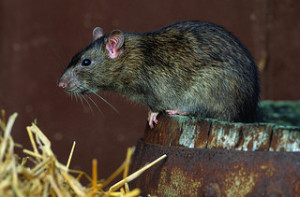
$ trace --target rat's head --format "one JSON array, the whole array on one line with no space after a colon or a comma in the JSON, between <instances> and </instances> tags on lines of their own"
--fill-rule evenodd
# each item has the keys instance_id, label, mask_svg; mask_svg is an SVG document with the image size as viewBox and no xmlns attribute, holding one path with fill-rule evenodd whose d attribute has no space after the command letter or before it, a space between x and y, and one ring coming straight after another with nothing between
<instances>
[{"instance_id":1,"label":"rat's head","mask_svg":"<svg viewBox=\"0 0 300 197\"><path fill-rule=\"evenodd\" d=\"M109 89L113 85L114 79L117 75L118 66L120 65L119 56L122 53L124 40L124 36L122 32L118 30L113 31L107 35L103 35L103 31L100 27L96 27L93 32L93 42L84 49L73 57L70 63L59 80L58 81L58 86L62 88L67 92L75 94L79 94L94 93L102 89Z\"/></svg>"}]
</instances>

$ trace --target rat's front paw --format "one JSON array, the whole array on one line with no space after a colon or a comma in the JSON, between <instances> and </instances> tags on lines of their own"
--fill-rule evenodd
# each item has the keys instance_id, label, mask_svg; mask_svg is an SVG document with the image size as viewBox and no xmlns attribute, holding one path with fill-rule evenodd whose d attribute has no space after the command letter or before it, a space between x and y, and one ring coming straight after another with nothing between
<instances>
[{"instance_id":1,"label":"rat's front paw","mask_svg":"<svg viewBox=\"0 0 300 197\"><path fill-rule=\"evenodd\" d=\"M158 122L157 117L159 113L157 112L155 112L149 111L148 115L148 119L149 125L151 129L154 128L154 123L157 124Z\"/></svg>"}]
</instances>

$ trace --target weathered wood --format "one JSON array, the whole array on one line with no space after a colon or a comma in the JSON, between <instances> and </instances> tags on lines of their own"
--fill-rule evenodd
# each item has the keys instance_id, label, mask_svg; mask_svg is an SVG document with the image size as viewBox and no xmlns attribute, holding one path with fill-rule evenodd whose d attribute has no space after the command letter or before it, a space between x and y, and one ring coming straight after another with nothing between
<instances>
[{"instance_id":1,"label":"weathered wood","mask_svg":"<svg viewBox=\"0 0 300 197\"><path fill-rule=\"evenodd\" d=\"M242 151L219 149L194 149L182 147L170 146L165 146L145 143L144 141L140 140L137 145L132 164L132 172L162 155L167 153L168 157L164 161L154 166L131 183L131 187L139 187L143 193L142 196L149 194L152 196L168 197L189 196L193 197L198 196L296 196L300 194L300 152L290 152Z\"/></svg>"},{"instance_id":2,"label":"weathered wood","mask_svg":"<svg viewBox=\"0 0 300 197\"><path fill-rule=\"evenodd\" d=\"M148 143L172 146L181 146L189 148L205 148L212 149L217 148L234 150L249 151L300 151L300 127L282 126L277 126L273 124L265 123L257 123L249 124L225 122L209 119L198 119L194 117L184 116L170 116L162 114L158 119L158 123L152 130L150 127L146 126L144 138L145 142Z\"/></svg>"},{"instance_id":3,"label":"weathered wood","mask_svg":"<svg viewBox=\"0 0 300 197\"><path fill-rule=\"evenodd\" d=\"M235 124L233 123L225 124L214 122L212 125L210 132L208 143L208 148L212 149L213 148L218 148L235 150L252 151L258 151L256 150L264 151L269 151L270 142L272 131L272 125L252 124Z\"/></svg>"},{"instance_id":4,"label":"weathered wood","mask_svg":"<svg viewBox=\"0 0 300 197\"><path fill-rule=\"evenodd\" d=\"M274 124L275 117L279 117L279 115L269 115L273 123L258 123L248 124L225 122L209 119L198 119L194 117L184 116L169 116L162 113L158 118L158 124L152 129L147 125L145 131L144 139L139 141L135 153L132 166L134 171L148 162L161 155L166 153L168 156L165 161L146 172L132 184L142 189L144 195L148 194L160 196L193 196L297 196L300 192L300 127L284 126ZM297 115L287 114L293 110L290 110L284 104L280 103L286 112L283 119L292 123L298 123ZM276 110L272 110L268 104L268 110L271 112L278 111L278 104ZM294 106L294 104L289 103L288 106Z\"/></svg>"},{"instance_id":5,"label":"weathered wood","mask_svg":"<svg viewBox=\"0 0 300 197\"><path fill-rule=\"evenodd\" d=\"M270 147L270 151L277 151L296 152L296 151L300 152L300 129L298 128L292 128L286 127L280 126L282 127L275 127L273 130L272 140L271 143Z\"/></svg>"}]
</instances>

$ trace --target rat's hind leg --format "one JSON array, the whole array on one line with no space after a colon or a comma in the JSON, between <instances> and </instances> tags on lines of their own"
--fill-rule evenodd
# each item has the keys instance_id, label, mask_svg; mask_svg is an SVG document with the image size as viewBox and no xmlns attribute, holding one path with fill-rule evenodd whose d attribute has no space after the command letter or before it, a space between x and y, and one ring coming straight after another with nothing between
<instances>
[{"instance_id":1,"label":"rat's hind leg","mask_svg":"<svg viewBox=\"0 0 300 197\"><path fill-rule=\"evenodd\" d=\"M187 113L179 111L180 110L166 110L166 112L170 115L189 115Z\"/></svg>"}]
</instances>

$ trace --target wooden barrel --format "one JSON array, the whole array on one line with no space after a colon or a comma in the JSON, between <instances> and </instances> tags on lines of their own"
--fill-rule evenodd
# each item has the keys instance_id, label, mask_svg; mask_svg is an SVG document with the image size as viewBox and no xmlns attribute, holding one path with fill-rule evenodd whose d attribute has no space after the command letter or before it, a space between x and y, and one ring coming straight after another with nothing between
<instances>
[{"instance_id":1,"label":"wooden barrel","mask_svg":"<svg viewBox=\"0 0 300 197\"><path fill-rule=\"evenodd\" d=\"M144 196L148 195L155 196L272 196L296 196L300 194L300 127L287 126L283 126L267 123L261 123L249 124L222 122L209 119L204 120L186 116L176 116L160 115L157 124L154 129L150 129L147 124L145 131L144 138L138 141L132 164L132 171L136 170L165 153L169 156L164 161L156 165L135 180L132 185L141 189Z\"/></svg>"}]
</instances>

